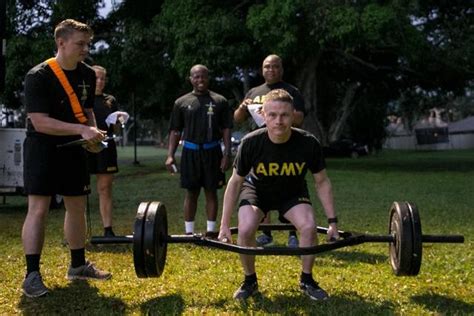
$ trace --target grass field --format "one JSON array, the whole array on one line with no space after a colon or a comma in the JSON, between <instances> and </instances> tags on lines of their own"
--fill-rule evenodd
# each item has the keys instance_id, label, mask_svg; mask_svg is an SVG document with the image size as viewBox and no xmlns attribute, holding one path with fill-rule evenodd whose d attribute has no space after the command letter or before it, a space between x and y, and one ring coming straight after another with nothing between
<instances>
[{"instance_id":1,"label":"grass field","mask_svg":"<svg viewBox=\"0 0 474 316\"><path fill-rule=\"evenodd\" d=\"M26 199L22 197L8 197L6 204L0 205L0 281L0 314L75 314L90 315L133 314L188 315L209 314L366 315L474 315L474 151L421 152L385 151L376 156L353 159L328 159L328 169L333 185L341 230L378 234L388 234L388 209L393 201L410 201L416 203L420 211L423 233L428 234L463 234L467 241L463 244L424 244L421 272L417 277L397 277L392 274L389 261L387 244L371 243L324 253L317 257L313 273L320 285L330 293L331 299L324 302L313 302L300 294L297 285L301 264L297 257L279 256L264 256L256 258L261 295L245 304L233 301L232 294L242 280L242 273L237 254L185 244L169 244L165 272L159 279L138 279L134 272L131 246L87 246L88 257L100 267L110 270L113 274L112 280L105 282L67 282L65 275L69 261L69 250L61 245L63 210L53 210L49 213L45 245L42 258L42 272L45 283L51 290L48 296L38 299L30 299L23 296L20 289L25 267L20 235L26 208ZM130 234L137 207L141 201L160 200L167 206L170 235L183 233L182 210L183 191L179 189L178 176L168 174L164 168L165 150L151 147L138 147L138 165L134 164L133 148L119 148L121 170L116 179L114 188L115 204L115 231L121 234ZM102 233L98 210L97 195L93 193L90 198L91 230L93 235ZM205 231L204 202L200 200L196 225L198 231ZM314 202L319 224L325 226L325 219L318 202ZM279 245L286 243L286 232L273 232Z\"/></svg>"}]
</instances>

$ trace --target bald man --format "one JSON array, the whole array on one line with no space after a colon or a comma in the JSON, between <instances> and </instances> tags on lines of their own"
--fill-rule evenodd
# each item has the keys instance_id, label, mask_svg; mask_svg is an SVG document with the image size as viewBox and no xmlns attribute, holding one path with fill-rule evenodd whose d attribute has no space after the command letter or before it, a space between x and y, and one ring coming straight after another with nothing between
<instances>
[{"instance_id":1,"label":"bald man","mask_svg":"<svg viewBox=\"0 0 474 316\"><path fill-rule=\"evenodd\" d=\"M293 99L294 110L293 127L302 127L305 111L304 100L302 95L296 87L283 81L283 75L284 71L283 67L282 60L278 55L272 54L266 57L262 64L262 74L266 82L249 90L244 99L244 100L234 112L234 121L237 123L245 122L251 116L250 111L255 111L252 116L253 120L252 125L253 129L265 126L262 112L254 109L262 106L265 100L265 96L269 92L276 89L282 89L288 92ZM273 244L273 237L271 231L264 231L261 235L257 237L257 244L260 246L269 246ZM298 239L295 231L290 231L288 238L288 247L298 247ZM270 213L268 213L262 222L266 223L270 223ZM285 218L279 218L282 223L289 223Z\"/></svg>"}]
</instances>

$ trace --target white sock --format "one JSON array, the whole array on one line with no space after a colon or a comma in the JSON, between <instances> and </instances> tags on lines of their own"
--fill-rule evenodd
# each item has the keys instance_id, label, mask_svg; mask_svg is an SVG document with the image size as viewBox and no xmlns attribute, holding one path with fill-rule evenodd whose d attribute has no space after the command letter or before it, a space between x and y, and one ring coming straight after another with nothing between
<instances>
[{"instance_id":1,"label":"white sock","mask_svg":"<svg viewBox=\"0 0 474 316\"><path fill-rule=\"evenodd\" d=\"M185 221L185 232L188 233L194 233L194 221Z\"/></svg>"},{"instance_id":2,"label":"white sock","mask_svg":"<svg viewBox=\"0 0 474 316\"><path fill-rule=\"evenodd\" d=\"M207 231L210 232L215 232L216 225L216 221L209 221L208 219L207 224Z\"/></svg>"}]
</instances>

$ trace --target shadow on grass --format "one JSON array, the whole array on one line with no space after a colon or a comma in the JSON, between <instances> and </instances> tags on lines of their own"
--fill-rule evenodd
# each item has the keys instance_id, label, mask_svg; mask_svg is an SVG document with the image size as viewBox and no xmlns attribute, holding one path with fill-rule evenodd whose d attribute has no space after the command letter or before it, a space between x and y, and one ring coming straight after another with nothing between
<instances>
[{"instance_id":1,"label":"shadow on grass","mask_svg":"<svg viewBox=\"0 0 474 316\"><path fill-rule=\"evenodd\" d=\"M316 260L319 258L326 258L330 257L338 261L343 262L358 262L370 264L377 264L387 262L388 256L380 254L376 254L358 251L341 251L333 250L327 252L316 255ZM336 264L333 266L342 266L345 264L341 263L340 264ZM295 256L295 259L300 260L300 256Z\"/></svg>"},{"instance_id":2,"label":"shadow on grass","mask_svg":"<svg viewBox=\"0 0 474 316\"><path fill-rule=\"evenodd\" d=\"M428 310L432 311L434 313L443 315L447 314L462 315L474 314L474 304L472 304L461 301L446 296L430 293L421 295L413 296L412 295L411 300L417 304L422 305Z\"/></svg>"},{"instance_id":3,"label":"shadow on grass","mask_svg":"<svg viewBox=\"0 0 474 316\"><path fill-rule=\"evenodd\" d=\"M24 315L33 315L44 314L50 315L54 314L61 315L73 314L90 315L98 315L109 314L120 315L125 314L126 306L120 299L110 297L106 297L98 293L98 289L92 286L86 281L75 281L70 283L65 287L52 288L46 296L32 299L22 295L18 307Z\"/></svg>"},{"instance_id":4,"label":"shadow on grass","mask_svg":"<svg viewBox=\"0 0 474 316\"><path fill-rule=\"evenodd\" d=\"M386 262L388 257L388 256L380 254L376 254L358 251L340 251L335 250L318 255L318 257L332 257L337 260L344 261L354 261L371 264L377 264L381 262Z\"/></svg>"},{"instance_id":5,"label":"shadow on grass","mask_svg":"<svg viewBox=\"0 0 474 316\"><path fill-rule=\"evenodd\" d=\"M140 310L143 315L179 315L183 313L185 305L183 299L180 295L174 294L172 295L162 296L150 300L140 305Z\"/></svg>"},{"instance_id":6,"label":"shadow on grass","mask_svg":"<svg viewBox=\"0 0 474 316\"><path fill-rule=\"evenodd\" d=\"M235 311L246 313L259 312L266 314L293 315L297 314L310 315L346 315L350 310L350 314L360 315L369 314L377 315L386 314L394 309L393 304L387 301L374 303L366 300L362 297L354 292L341 294L341 296L335 295L324 301L314 301L303 295L279 295L270 299L261 294L245 302L236 302L236 306Z\"/></svg>"}]
</instances>

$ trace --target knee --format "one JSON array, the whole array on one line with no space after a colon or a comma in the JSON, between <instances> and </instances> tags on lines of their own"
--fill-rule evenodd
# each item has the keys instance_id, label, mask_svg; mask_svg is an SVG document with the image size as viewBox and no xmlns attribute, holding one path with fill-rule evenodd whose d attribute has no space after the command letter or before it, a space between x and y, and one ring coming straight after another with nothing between
<instances>
[{"instance_id":1,"label":"knee","mask_svg":"<svg viewBox=\"0 0 474 316\"><path fill-rule=\"evenodd\" d=\"M316 235L316 226L314 222L306 222L308 223L304 223L300 228L299 226L299 231L302 238L307 238L314 239Z\"/></svg>"},{"instance_id":2,"label":"knee","mask_svg":"<svg viewBox=\"0 0 474 316\"><path fill-rule=\"evenodd\" d=\"M198 190L187 190L186 192L185 199L190 202L196 202L198 200L200 191Z\"/></svg>"},{"instance_id":3,"label":"knee","mask_svg":"<svg viewBox=\"0 0 474 316\"><path fill-rule=\"evenodd\" d=\"M97 191L99 195L109 194L111 193L112 185L111 183L97 183Z\"/></svg>"},{"instance_id":4,"label":"knee","mask_svg":"<svg viewBox=\"0 0 474 316\"><path fill-rule=\"evenodd\" d=\"M41 207L30 207L28 210L28 216L38 219L43 220L45 219L48 213L48 209Z\"/></svg>"},{"instance_id":5,"label":"knee","mask_svg":"<svg viewBox=\"0 0 474 316\"><path fill-rule=\"evenodd\" d=\"M250 246L252 245L252 241L254 241L255 237L255 230L250 227L251 226L245 225L239 225L238 230L238 238L242 244L242 245L246 246Z\"/></svg>"}]
</instances>

